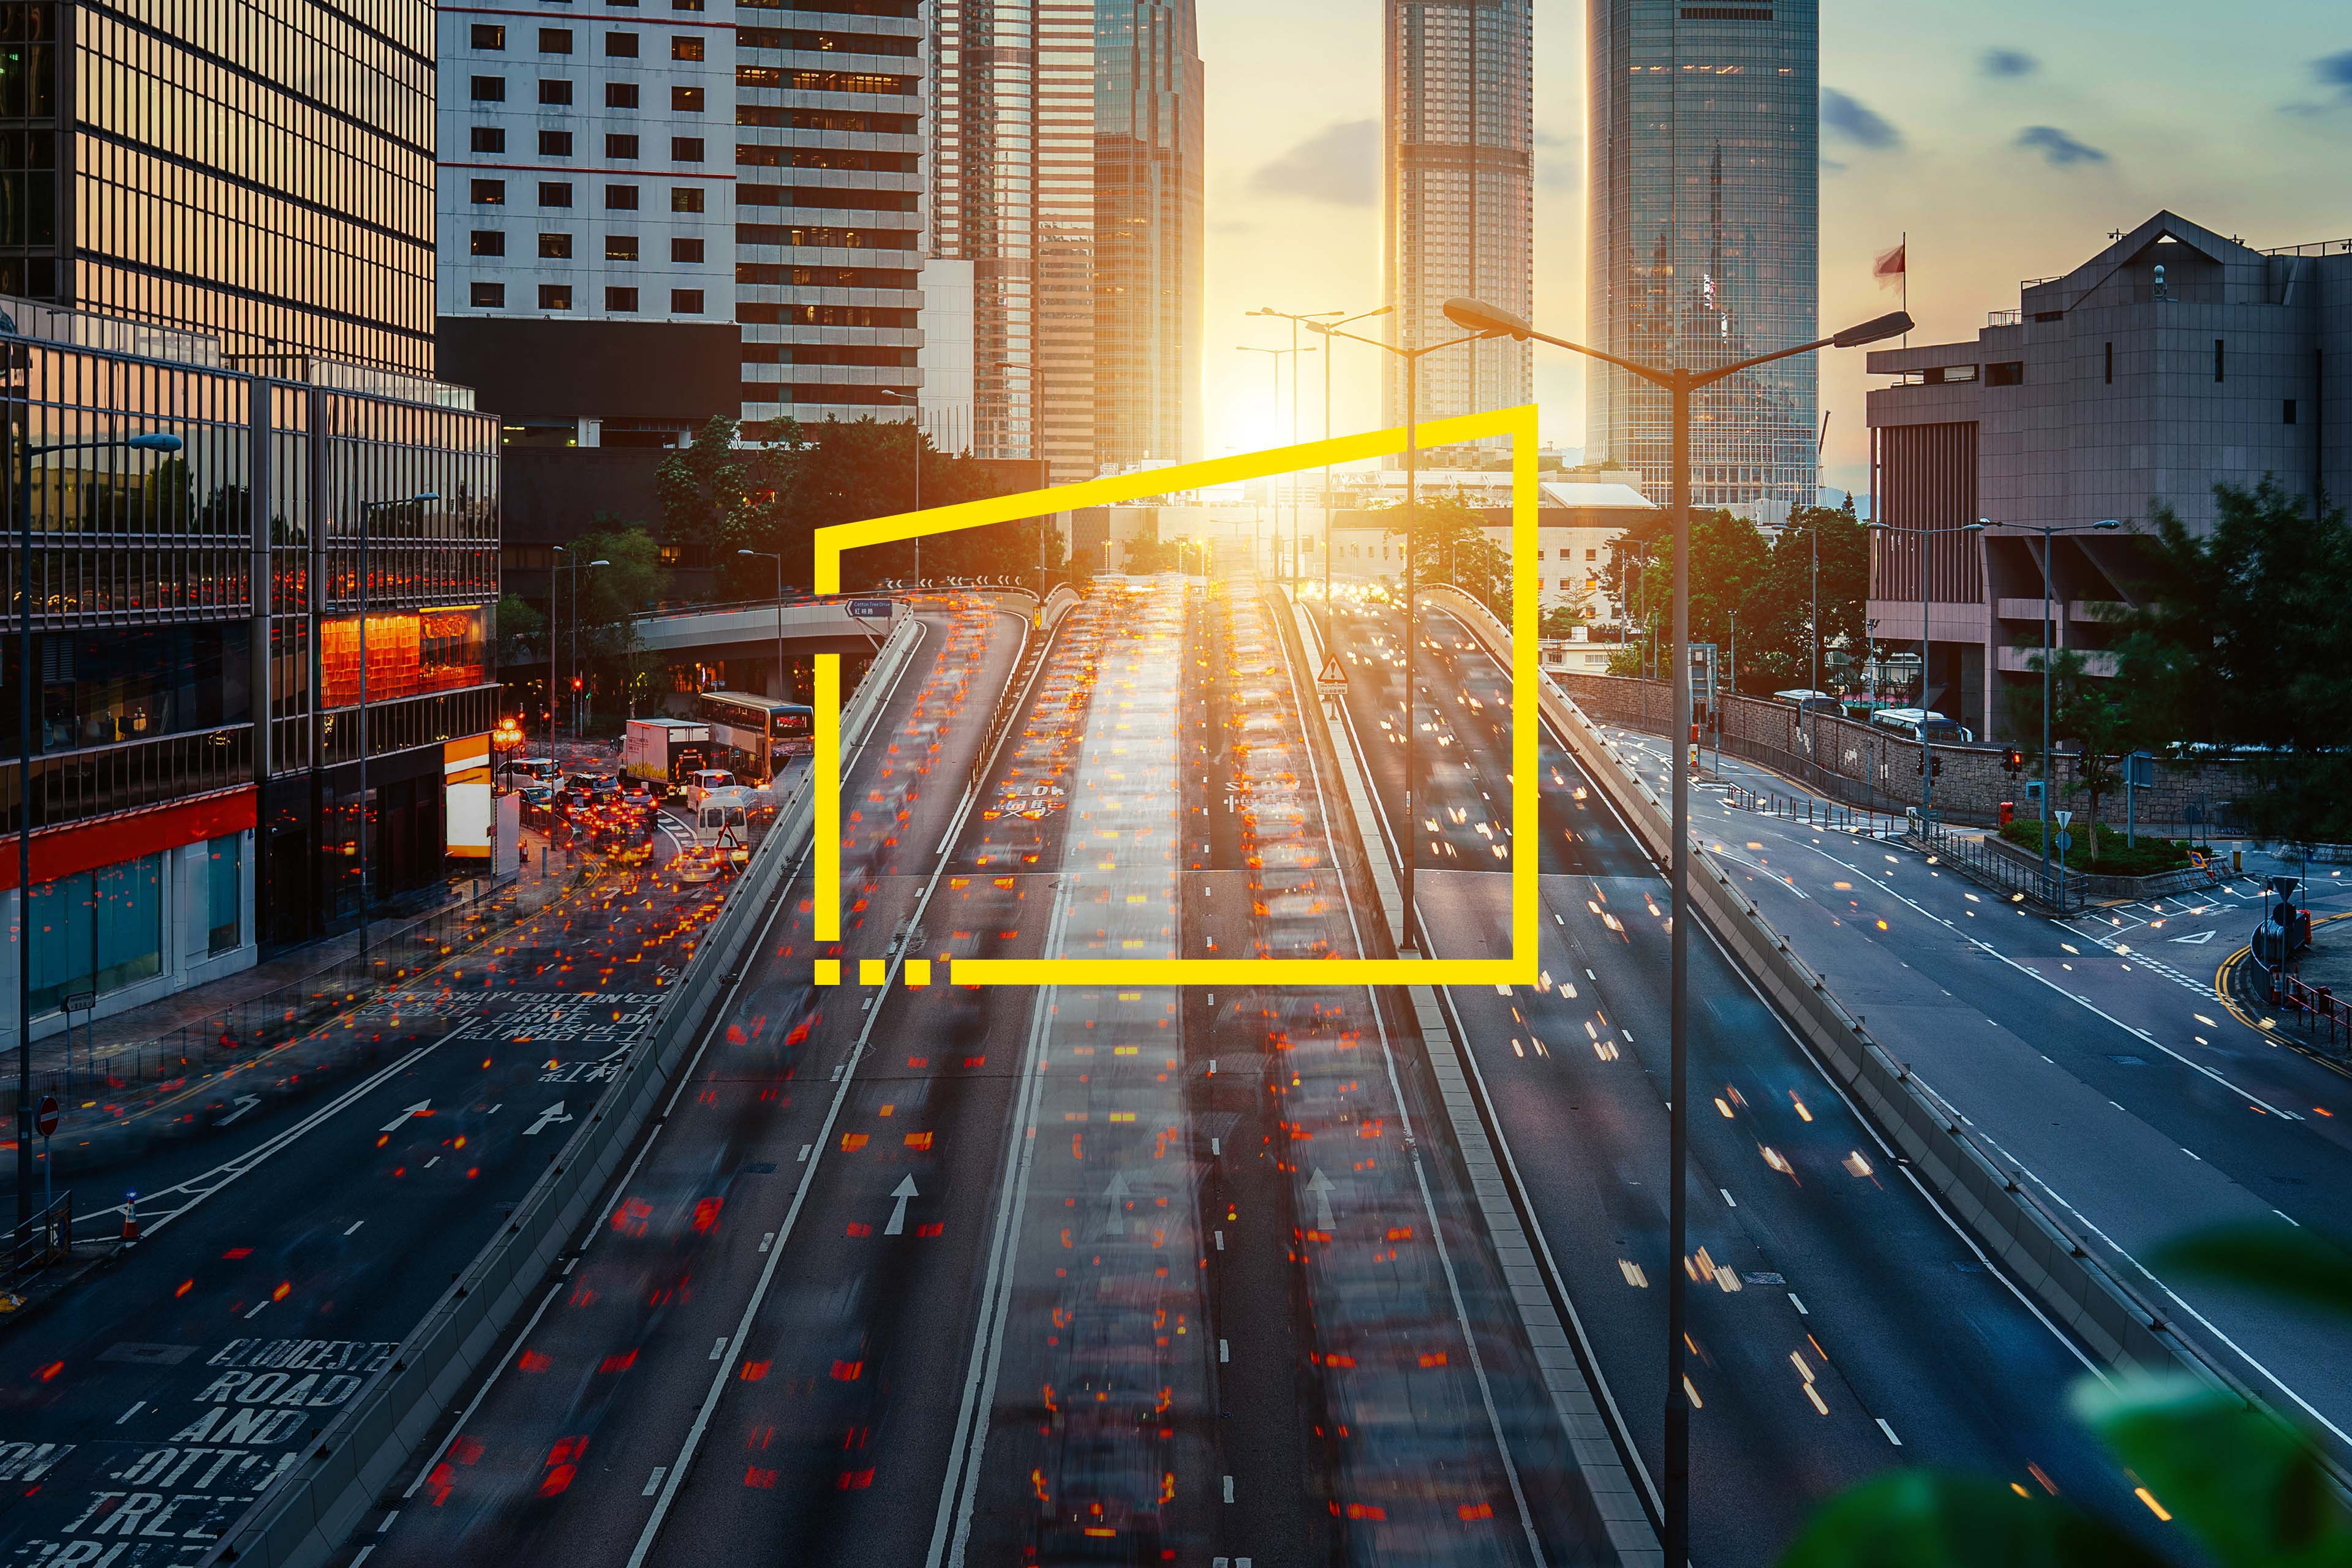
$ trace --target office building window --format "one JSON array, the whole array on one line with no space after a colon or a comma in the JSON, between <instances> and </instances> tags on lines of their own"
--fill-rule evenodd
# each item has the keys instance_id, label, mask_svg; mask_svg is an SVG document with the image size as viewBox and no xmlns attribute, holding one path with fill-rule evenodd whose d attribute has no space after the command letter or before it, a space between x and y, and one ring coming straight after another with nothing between
<instances>
[{"instance_id":1,"label":"office building window","mask_svg":"<svg viewBox=\"0 0 2352 1568\"><path fill-rule=\"evenodd\" d=\"M540 155L549 157L569 157L572 152L572 133L568 132L541 131L538 134L538 149Z\"/></svg>"},{"instance_id":2,"label":"office building window","mask_svg":"<svg viewBox=\"0 0 2352 1568\"><path fill-rule=\"evenodd\" d=\"M639 309L639 290L633 287L608 287L605 290L605 310L613 313L635 313Z\"/></svg>"},{"instance_id":3,"label":"office building window","mask_svg":"<svg viewBox=\"0 0 2352 1568\"><path fill-rule=\"evenodd\" d=\"M633 184L608 184L605 188L605 207L610 210L636 210L638 206L638 187Z\"/></svg>"},{"instance_id":4,"label":"office building window","mask_svg":"<svg viewBox=\"0 0 2352 1568\"><path fill-rule=\"evenodd\" d=\"M639 86L634 82L614 81L606 83L605 100L608 108L634 110L639 107Z\"/></svg>"},{"instance_id":5,"label":"office building window","mask_svg":"<svg viewBox=\"0 0 2352 1568\"><path fill-rule=\"evenodd\" d=\"M503 205L505 200L505 181L496 179L475 179L470 182L470 197L473 205Z\"/></svg>"},{"instance_id":6,"label":"office building window","mask_svg":"<svg viewBox=\"0 0 2352 1568\"><path fill-rule=\"evenodd\" d=\"M705 160L705 140L698 137L672 137L671 142L671 158L674 163L698 163Z\"/></svg>"},{"instance_id":7,"label":"office building window","mask_svg":"<svg viewBox=\"0 0 2352 1568\"><path fill-rule=\"evenodd\" d=\"M538 291L539 307L543 310L568 311L572 308L572 290L569 285L540 285Z\"/></svg>"},{"instance_id":8,"label":"office building window","mask_svg":"<svg viewBox=\"0 0 2352 1568\"><path fill-rule=\"evenodd\" d=\"M674 11L686 12L701 12L704 8L704 0L671 0L671 7Z\"/></svg>"},{"instance_id":9,"label":"office building window","mask_svg":"<svg viewBox=\"0 0 2352 1568\"><path fill-rule=\"evenodd\" d=\"M505 149L505 132L502 128L476 126L471 128L470 142L471 150L478 153L503 153Z\"/></svg>"},{"instance_id":10,"label":"office building window","mask_svg":"<svg viewBox=\"0 0 2352 1568\"><path fill-rule=\"evenodd\" d=\"M2112 341L2105 343L2105 383L2111 384L2114 380L2114 350Z\"/></svg>"},{"instance_id":11,"label":"office building window","mask_svg":"<svg viewBox=\"0 0 2352 1568\"><path fill-rule=\"evenodd\" d=\"M572 237L568 233L541 233L538 237L538 254L541 258L568 259L572 257Z\"/></svg>"},{"instance_id":12,"label":"office building window","mask_svg":"<svg viewBox=\"0 0 2352 1568\"><path fill-rule=\"evenodd\" d=\"M35 885L29 900L31 1005L36 1015L58 1010L66 995L86 990L103 995L160 973L163 926L163 855L152 855Z\"/></svg>"},{"instance_id":13,"label":"office building window","mask_svg":"<svg viewBox=\"0 0 2352 1568\"><path fill-rule=\"evenodd\" d=\"M504 78L496 76L473 76L470 80L470 95L473 101L504 101L506 95Z\"/></svg>"},{"instance_id":14,"label":"office building window","mask_svg":"<svg viewBox=\"0 0 2352 1568\"><path fill-rule=\"evenodd\" d=\"M672 188L672 208L674 212L700 214L705 211L705 193L700 187L682 186Z\"/></svg>"},{"instance_id":15,"label":"office building window","mask_svg":"<svg viewBox=\"0 0 2352 1568\"><path fill-rule=\"evenodd\" d=\"M635 160L639 155L639 139L637 135L612 133L605 136L605 157L616 160Z\"/></svg>"},{"instance_id":16,"label":"office building window","mask_svg":"<svg viewBox=\"0 0 2352 1568\"><path fill-rule=\"evenodd\" d=\"M470 305L476 308L488 309L502 309L506 301L504 286L499 283L476 281L470 285Z\"/></svg>"},{"instance_id":17,"label":"office building window","mask_svg":"<svg viewBox=\"0 0 2352 1568\"><path fill-rule=\"evenodd\" d=\"M572 185L568 182L541 182L539 185L539 205L543 208L570 208L573 204Z\"/></svg>"},{"instance_id":18,"label":"office building window","mask_svg":"<svg viewBox=\"0 0 2352 1568\"><path fill-rule=\"evenodd\" d=\"M634 235L608 234L604 243L604 256L607 260L634 262L639 259L639 238Z\"/></svg>"},{"instance_id":19,"label":"office building window","mask_svg":"<svg viewBox=\"0 0 2352 1568\"><path fill-rule=\"evenodd\" d=\"M572 29L543 27L539 30L539 48L541 52L553 54L570 54L573 52L573 34Z\"/></svg>"},{"instance_id":20,"label":"office building window","mask_svg":"<svg viewBox=\"0 0 2352 1568\"><path fill-rule=\"evenodd\" d=\"M701 88L674 86L671 89L671 102L673 112L700 113L705 111L705 89Z\"/></svg>"},{"instance_id":21,"label":"office building window","mask_svg":"<svg viewBox=\"0 0 2352 1568\"><path fill-rule=\"evenodd\" d=\"M470 253L477 256L500 257L505 254L504 236L502 231L474 230L470 237Z\"/></svg>"},{"instance_id":22,"label":"office building window","mask_svg":"<svg viewBox=\"0 0 2352 1568\"><path fill-rule=\"evenodd\" d=\"M1589 548L1584 551L1584 558L1586 562L1591 563L1597 561L1597 549Z\"/></svg>"},{"instance_id":23,"label":"office building window","mask_svg":"<svg viewBox=\"0 0 2352 1568\"><path fill-rule=\"evenodd\" d=\"M705 258L705 242L702 238L673 237L670 243L671 261L677 263L701 263Z\"/></svg>"},{"instance_id":24,"label":"office building window","mask_svg":"<svg viewBox=\"0 0 2352 1568\"><path fill-rule=\"evenodd\" d=\"M2022 362L1997 362L1986 364L1985 383L1988 386L2003 387L2021 385L2024 380Z\"/></svg>"},{"instance_id":25,"label":"office building window","mask_svg":"<svg viewBox=\"0 0 2352 1568\"><path fill-rule=\"evenodd\" d=\"M470 27L471 47L480 50L503 50L506 46L506 30L504 26L476 24Z\"/></svg>"},{"instance_id":26,"label":"office building window","mask_svg":"<svg viewBox=\"0 0 2352 1568\"><path fill-rule=\"evenodd\" d=\"M2217 384L2225 381L2225 341L2218 338L2213 341L2213 379Z\"/></svg>"},{"instance_id":27,"label":"office building window","mask_svg":"<svg viewBox=\"0 0 2352 1568\"><path fill-rule=\"evenodd\" d=\"M2297 425L2297 404L2295 399L2290 398L2283 400L2283 425L2293 426Z\"/></svg>"},{"instance_id":28,"label":"office building window","mask_svg":"<svg viewBox=\"0 0 2352 1568\"><path fill-rule=\"evenodd\" d=\"M569 105L572 103L572 84L569 79L541 79L539 82L538 100L544 105Z\"/></svg>"},{"instance_id":29,"label":"office building window","mask_svg":"<svg viewBox=\"0 0 2352 1568\"><path fill-rule=\"evenodd\" d=\"M670 299L672 314L700 314L704 312L704 290L698 289L672 289Z\"/></svg>"},{"instance_id":30,"label":"office building window","mask_svg":"<svg viewBox=\"0 0 2352 1568\"><path fill-rule=\"evenodd\" d=\"M705 39L699 36L673 36L671 39L671 59L678 61L701 61L705 59Z\"/></svg>"},{"instance_id":31,"label":"office building window","mask_svg":"<svg viewBox=\"0 0 2352 1568\"><path fill-rule=\"evenodd\" d=\"M242 931L242 835L231 834L208 841L207 915L210 929L208 953L216 954L240 946Z\"/></svg>"},{"instance_id":32,"label":"office building window","mask_svg":"<svg viewBox=\"0 0 2352 1568\"><path fill-rule=\"evenodd\" d=\"M637 34L626 32L607 32L605 42L605 52L608 57L635 58L639 53Z\"/></svg>"}]
</instances>

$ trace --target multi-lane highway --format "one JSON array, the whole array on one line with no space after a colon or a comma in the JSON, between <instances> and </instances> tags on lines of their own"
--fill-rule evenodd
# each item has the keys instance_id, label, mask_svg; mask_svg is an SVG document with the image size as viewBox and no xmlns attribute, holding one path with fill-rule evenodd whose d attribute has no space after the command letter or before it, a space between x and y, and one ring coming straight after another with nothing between
<instances>
[{"instance_id":1,"label":"multi-lane highway","mask_svg":"<svg viewBox=\"0 0 2352 1568\"><path fill-rule=\"evenodd\" d=\"M2250 878L2149 902L2092 909L2063 923L2011 902L1905 845L1818 831L1774 814L1737 808L1719 786L1695 794L1695 820L1718 860L1740 878L1779 929L1895 1054L1968 1118L1970 1128L2140 1290L2169 1306L2189 1335L2268 1399L2352 1446L2352 1352L2333 1325L2245 1292L2152 1272L2141 1263L2162 1240L2226 1221L2303 1226L2352 1247L2352 1220L2333 1200L2352 1146L2352 1083L2342 1068L2237 1015L2214 990L2218 964L2242 943L2263 910L2262 883ZM1622 730L1612 736L1629 763L1654 773L1667 763L1664 741ZM1795 795L1789 783L1732 759L1719 764L1724 782Z\"/></svg>"},{"instance_id":2,"label":"multi-lane highway","mask_svg":"<svg viewBox=\"0 0 2352 1568\"><path fill-rule=\"evenodd\" d=\"M2138 1511L2063 1411L2063 1387L2091 1371L2081 1351L2034 1310L1926 1197L1709 940L1692 942L1690 1253L1695 1556L1701 1563L1761 1562L1790 1537L1811 1508L1843 1486L1895 1464L1945 1463ZM1650 1477L1659 1475L1664 1313L1668 931L1665 883L1591 783L1548 734L1541 748L1542 983L1534 988L1448 994L1559 1280ZM1505 876L1510 865L1509 679L1453 619L1425 612L1419 658L1418 905L1439 954L1499 952L1508 939ZM1383 605L1340 601L1332 618L1349 681L1347 707L1394 836L1402 837L1402 686L1400 614Z\"/></svg>"}]
</instances>

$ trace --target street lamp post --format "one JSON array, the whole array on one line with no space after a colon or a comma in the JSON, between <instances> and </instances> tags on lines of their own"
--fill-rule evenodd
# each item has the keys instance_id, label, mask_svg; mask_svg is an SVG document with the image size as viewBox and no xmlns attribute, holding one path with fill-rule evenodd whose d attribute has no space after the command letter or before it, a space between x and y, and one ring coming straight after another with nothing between
<instances>
[{"instance_id":1,"label":"street lamp post","mask_svg":"<svg viewBox=\"0 0 2352 1568\"><path fill-rule=\"evenodd\" d=\"M13 473L18 539L16 589L18 611L18 683L17 868L16 921L17 1075L16 1139L17 1157L17 1218L20 1226L34 1217L34 1102L31 1095L30 944L34 798L32 775L34 692L38 675L33 649L33 515L30 496L35 458L67 451L121 449L173 453L184 447L180 436L157 432L112 439L18 446Z\"/></svg>"},{"instance_id":2,"label":"street lamp post","mask_svg":"<svg viewBox=\"0 0 2352 1568\"><path fill-rule=\"evenodd\" d=\"M2042 672L2042 685L2041 759L2042 773L2040 807L2041 874L2046 879L2050 873L2050 826L2052 778L2052 714L2053 697L2052 661L2052 539L2058 534L2121 530L2122 521L2109 518L2085 526L2000 524L2029 530L2042 534L2041 572L2043 581ZM1980 526L1995 526L1990 519L1979 519Z\"/></svg>"},{"instance_id":3,"label":"street lamp post","mask_svg":"<svg viewBox=\"0 0 2352 1568\"><path fill-rule=\"evenodd\" d=\"M883 389L884 395L900 403L914 405L914 415L909 423L913 451L913 511L921 511L921 465L923 438L919 395ZM914 535L913 580L919 589L922 582L920 557L921 533ZM781 616L781 563L779 569L779 612Z\"/></svg>"},{"instance_id":4,"label":"street lamp post","mask_svg":"<svg viewBox=\"0 0 2352 1568\"><path fill-rule=\"evenodd\" d=\"M1280 359L1286 355L1293 356L1292 399L1292 445L1297 441L1297 384L1299 380L1297 354L1317 352L1313 347L1300 348L1296 343L1297 327L1305 318L1292 318L1293 347L1286 349L1238 345L1239 352L1268 354L1275 372L1274 402L1277 416L1280 410ZM1297 489L1294 476L1292 489L1291 579L1295 582L1297 573L1299 527ZM1280 532L1279 475L1269 480L1275 486L1274 498L1276 563L1278 567L1281 554ZM1253 311L1248 314L1281 314L1274 311Z\"/></svg>"},{"instance_id":5,"label":"street lamp post","mask_svg":"<svg viewBox=\"0 0 2352 1568\"><path fill-rule=\"evenodd\" d=\"M777 686L780 700L789 700L784 649L783 621L783 559L781 553L754 551L748 549L739 549L739 556L769 559L774 563L776 590L775 609L776 631L776 655L778 662Z\"/></svg>"},{"instance_id":6,"label":"street lamp post","mask_svg":"<svg viewBox=\"0 0 2352 1568\"><path fill-rule=\"evenodd\" d=\"M1417 629L1415 618L1415 583L1414 542L1419 521L1417 511L1417 387L1419 361L1430 354L1475 340L1500 335L1507 328L1486 327L1435 343L1411 347L1366 337L1318 322L1307 322L1307 328L1329 339L1347 338L1394 354L1404 362L1406 424L1406 480L1403 613L1405 778L1403 795L1405 835L1401 860L1401 948L1422 950L1413 897L1415 852L1420 826L1415 816L1415 727ZM1335 626L1327 614L1327 629Z\"/></svg>"},{"instance_id":7,"label":"street lamp post","mask_svg":"<svg viewBox=\"0 0 2352 1568\"><path fill-rule=\"evenodd\" d=\"M1688 963L1689 768L1678 765L1674 770L1671 869L1670 1152L1670 1258L1665 1271L1668 1297L1664 1426L1664 1561L1678 1568L1689 1559L1689 1404L1685 1379L1686 1244ZM1690 469L1689 447L1693 393L1760 364L1827 347L1850 348L1900 334L1912 326L1907 312L1891 313L1822 339L1706 371L1653 367L1538 331L1517 316L1475 300L1448 300L1444 313L1458 326L1551 344L1616 365L1669 393L1671 407L1672 523L1675 542L1673 636L1675 747L1689 729L1692 694L1688 652Z\"/></svg>"},{"instance_id":8,"label":"street lamp post","mask_svg":"<svg viewBox=\"0 0 2352 1568\"><path fill-rule=\"evenodd\" d=\"M1927 724L1930 649L1928 619L1930 600L1928 539L1939 535L1981 533L1988 525L1982 521L1948 527L1897 530L1885 521L1875 519L1867 526L1885 540L1899 533L1917 538L1920 542L1920 599L1922 613L1921 660L1916 704L1921 716L1919 733L1921 778L1920 816L1921 831L1924 837L1931 820L1933 764L1931 742Z\"/></svg>"},{"instance_id":9,"label":"street lamp post","mask_svg":"<svg viewBox=\"0 0 2352 1568\"><path fill-rule=\"evenodd\" d=\"M600 559L584 563L568 561L558 563L551 573L550 646L551 679L551 739L556 728L555 715L560 712L554 693L556 668L556 647L562 635L562 623L556 618L556 602L562 574L611 565L609 560ZM576 670L578 663L577 648L580 584L574 577L569 666ZM567 690L562 700L571 708L572 736L576 742L581 725L577 699ZM566 546L553 546L557 552L565 552Z\"/></svg>"},{"instance_id":10,"label":"street lamp post","mask_svg":"<svg viewBox=\"0 0 2352 1568\"><path fill-rule=\"evenodd\" d=\"M367 631L368 603L372 583L370 558L371 521L376 512L396 507L438 500L438 492L426 491L411 496L362 503L360 509L360 543L357 592L359 675L356 722L358 732L357 828L359 875L359 956L363 964L369 949L370 890L370 857L367 771L369 742L367 713L368 689Z\"/></svg>"}]
</instances>

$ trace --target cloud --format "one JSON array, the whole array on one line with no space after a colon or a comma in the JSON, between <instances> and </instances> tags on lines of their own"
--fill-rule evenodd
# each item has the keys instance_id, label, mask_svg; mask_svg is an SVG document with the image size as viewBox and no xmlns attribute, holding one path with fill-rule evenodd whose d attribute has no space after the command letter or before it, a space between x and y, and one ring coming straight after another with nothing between
<instances>
[{"instance_id":1,"label":"cloud","mask_svg":"<svg viewBox=\"0 0 2352 1568\"><path fill-rule=\"evenodd\" d=\"M1862 146L1880 150L1895 149L1902 145L1902 135L1894 125L1858 100L1833 89L1824 88L1822 92L1822 123L1833 132Z\"/></svg>"},{"instance_id":2,"label":"cloud","mask_svg":"<svg viewBox=\"0 0 2352 1568\"><path fill-rule=\"evenodd\" d=\"M1534 133L1534 144L1538 148L1550 149L1574 147L1578 139L1538 128Z\"/></svg>"},{"instance_id":3,"label":"cloud","mask_svg":"<svg viewBox=\"0 0 2352 1568\"><path fill-rule=\"evenodd\" d=\"M2109 156L2105 151L2090 146L2060 129L2049 126L2032 126L2021 131L2015 141L2017 147L2040 153L2053 167L2065 167L2080 163L2109 162Z\"/></svg>"},{"instance_id":4,"label":"cloud","mask_svg":"<svg viewBox=\"0 0 2352 1568\"><path fill-rule=\"evenodd\" d=\"M2332 87L2347 99L2352 99L2352 48L2320 58L2313 62L2314 72L2323 86Z\"/></svg>"},{"instance_id":5,"label":"cloud","mask_svg":"<svg viewBox=\"0 0 2352 1568\"><path fill-rule=\"evenodd\" d=\"M2040 62L2032 56L2019 50L1997 47L1985 51L1980 58L1979 69L1988 77L2008 79L2028 76L2038 70Z\"/></svg>"},{"instance_id":6,"label":"cloud","mask_svg":"<svg viewBox=\"0 0 2352 1568\"><path fill-rule=\"evenodd\" d=\"M1304 198L1352 206L1370 205L1376 197L1380 126L1375 119L1333 122L1253 172L1247 187L1254 195Z\"/></svg>"},{"instance_id":7,"label":"cloud","mask_svg":"<svg viewBox=\"0 0 2352 1568\"><path fill-rule=\"evenodd\" d=\"M1851 167L1843 161L1822 156L1819 161L1819 166L1824 173L1844 173Z\"/></svg>"}]
</instances>

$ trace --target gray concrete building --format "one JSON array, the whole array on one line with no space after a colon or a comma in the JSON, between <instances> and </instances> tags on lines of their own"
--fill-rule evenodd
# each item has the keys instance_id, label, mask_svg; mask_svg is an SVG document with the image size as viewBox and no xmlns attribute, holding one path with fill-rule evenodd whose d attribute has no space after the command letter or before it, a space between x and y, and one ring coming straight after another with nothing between
<instances>
[{"instance_id":1,"label":"gray concrete building","mask_svg":"<svg viewBox=\"0 0 2352 1568\"><path fill-rule=\"evenodd\" d=\"M1874 547L1868 614L1877 645L1916 647L1922 640L1921 569L1927 571L1927 704L1987 735L2009 734L2007 693L2030 681L2042 640L2043 596L2040 525L2083 526L2115 518L2126 530L2056 539L2050 565L2053 646L2083 648L2092 669L2113 668L2100 621L2102 605L2126 599L2133 531L2167 505L2194 531L2213 526L2217 483L2251 487L2270 474L2292 494L2341 503L2352 483L2352 240L2262 250L2161 211L2065 275L2024 281L2017 309L1996 310L1972 342L1872 351L1867 368L1897 379L1869 393L1874 515L1897 531ZM1903 531L1957 528L1981 518L1993 525L1981 533L1905 539Z\"/></svg>"}]
</instances>

